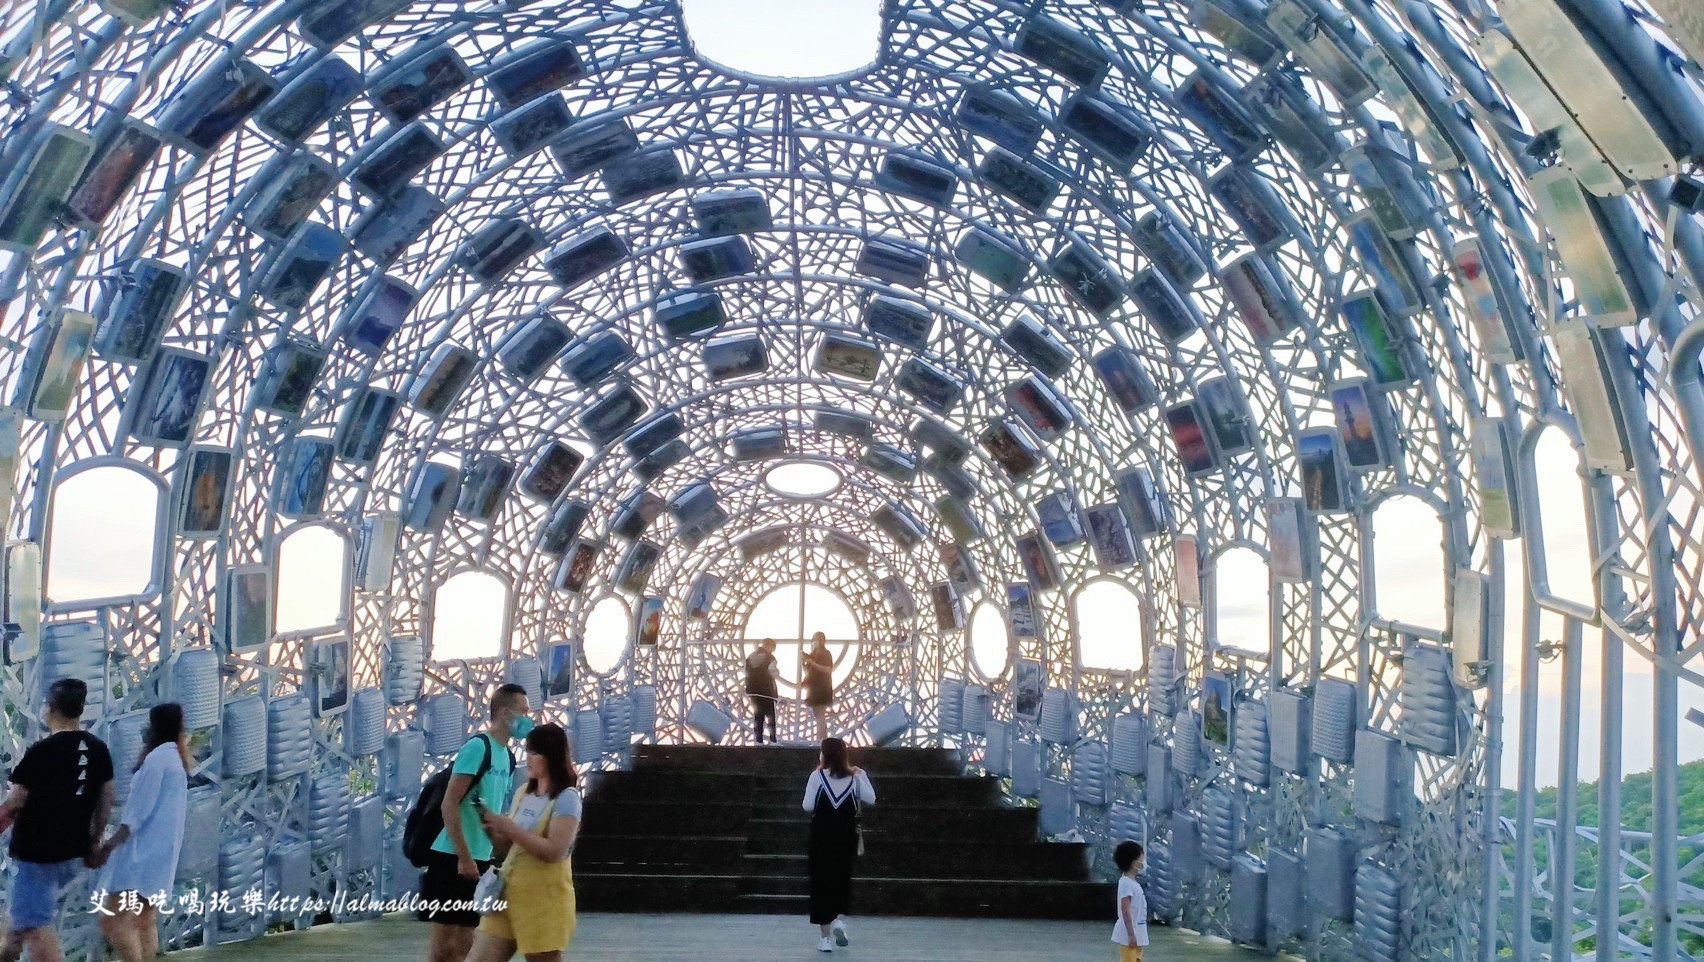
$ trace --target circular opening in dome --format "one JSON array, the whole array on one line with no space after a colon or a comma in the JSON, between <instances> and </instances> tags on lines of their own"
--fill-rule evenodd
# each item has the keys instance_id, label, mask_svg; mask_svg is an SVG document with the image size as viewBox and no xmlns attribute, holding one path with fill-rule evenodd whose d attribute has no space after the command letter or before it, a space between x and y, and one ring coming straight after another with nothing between
<instances>
[{"instance_id":1,"label":"circular opening in dome","mask_svg":"<svg viewBox=\"0 0 1704 962\"><path fill-rule=\"evenodd\" d=\"M833 493L843 480L838 471L824 464L800 461L783 463L772 468L765 474L765 483L777 493L790 498L818 498Z\"/></svg>"},{"instance_id":2,"label":"circular opening in dome","mask_svg":"<svg viewBox=\"0 0 1704 962\"><path fill-rule=\"evenodd\" d=\"M781 586L763 596L752 608L745 625L746 652L754 651L765 638L775 640L780 679L785 685L795 688L802 686L802 662L804 653L810 650L812 636L819 631L825 635L826 646L834 657L833 684L837 687L850 676L857 663L861 630L856 614L839 594L821 585L805 582Z\"/></svg>"},{"instance_id":3,"label":"circular opening in dome","mask_svg":"<svg viewBox=\"0 0 1704 962\"><path fill-rule=\"evenodd\" d=\"M1011 641L1008 624L1003 612L993 603L985 601L976 606L969 624L969 646L972 666L986 680L997 680L1005 673L1010 659Z\"/></svg>"},{"instance_id":4,"label":"circular opening in dome","mask_svg":"<svg viewBox=\"0 0 1704 962\"><path fill-rule=\"evenodd\" d=\"M620 665L626 653L631 632L631 613L627 605L618 597L608 596L599 601L588 614L585 625L583 641L583 651L588 669L597 674L606 674Z\"/></svg>"}]
</instances>

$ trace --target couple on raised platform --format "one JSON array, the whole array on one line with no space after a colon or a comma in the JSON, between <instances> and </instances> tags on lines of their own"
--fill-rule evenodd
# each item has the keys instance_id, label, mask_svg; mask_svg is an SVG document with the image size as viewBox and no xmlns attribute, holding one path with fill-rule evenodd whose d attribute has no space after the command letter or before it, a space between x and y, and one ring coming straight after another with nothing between
<instances>
[{"instance_id":1,"label":"couple on raised platform","mask_svg":"<svg viewBox=\"0 0 1704 962\"><path fill-rule=\"evenodd\" d=\"M752 706L754 736L758 745L763 743L764 720L768 720L770 743L777 741L776 718L778 699L779 664L775 656L776 641L767 637L745 660L747 694ZM803 658L805 701L815 720L815 736L818 741L828 738L827 711L833 700L833 677L834 657L827 647L825 633L818 631L812 637L812 647Z\"/></svg>"}]
</instances>

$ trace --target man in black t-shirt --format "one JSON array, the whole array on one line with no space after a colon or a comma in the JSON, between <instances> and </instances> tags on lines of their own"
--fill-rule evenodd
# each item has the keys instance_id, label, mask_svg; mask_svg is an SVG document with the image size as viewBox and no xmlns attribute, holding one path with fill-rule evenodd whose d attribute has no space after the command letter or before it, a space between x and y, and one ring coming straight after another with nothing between
<instances>
[{"instance_id":1,"label":"man in black t-shirt","mask_svg":"<svg viewBox=\"0 0 1704 962\"><path fill-rule=\"evenodd\" d=\"M771 744L776 741L776 706L778 695L777 679L779 675L778 661L773 653L777 643L772 639L764 639L757 650L753 651L746 659L746 692L752 705L754 732L758 744L763 744L763 721L768 718Z\"/></svg>"},{"instance_id":2,"label":"man in black t-shirt","mask_svg":"<svg viewBox=\"0 0 1704 962\"><path fill-rule=\"evenodd\" d=\"M15 962L26 947L32 962L63 962L55 924L63 891L92 853L94 841L103 835L113 806L113 764L105 743L80 728L88 686L78 679L61 679L49 687L45 720L49 733L27 750L10 774L11 791L0 807L0 833L12 828L9 851L12 860L9 927L0 943L0 962Z\"/></svg>"}]
</instances>

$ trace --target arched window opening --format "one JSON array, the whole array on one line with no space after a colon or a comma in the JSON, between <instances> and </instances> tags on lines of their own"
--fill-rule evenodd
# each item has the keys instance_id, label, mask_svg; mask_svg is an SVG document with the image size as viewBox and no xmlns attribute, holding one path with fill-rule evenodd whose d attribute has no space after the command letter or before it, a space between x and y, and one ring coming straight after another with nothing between
<instances>
[{"instance_id":1,"label":"arched window opening","mask_svg":"<svg viewBox=\"0 0 1704 962\"><path fill-rule=\"evenodd\" d=\"M1263 654L1270 652L1271 638L1270 578L1265 560L1251 548L1233 547L1215 557L1212 567L1215 641L1218 645Z\"/></svg>"},{"instance_id":2,"label":"arched window opening","mask_svg":"<svg viewBox=\"0 0 1704 962\"><path fill-rule=\"evenodd\" d=\"M832 682L837 686L850 676L857 662L862 634L858 618L844 599L837 593L818 584L801 582L774 588L758 601L747 618L744 635L749 653L766 637L777 641L776 655L782 683L797 688L803 683L802 659L811 646L811 636L820 631L824 633L828 648L835 658Z\"/></svg>"},{"instance_id":3,"label":"arched window opening","mask_svg":"<svg viewBox=\"0 0 1704 962\"><path fill-rule=\"evenodd\" d=\"M1116 671L1141 671L1145 665L1147 640L1144 636L1145 618L1140 598L1126 584L1110 579L1099 579L1088 582L1075 596L1074 605L1079 664L1085 669Z\"/></svg>"},{"instance_id":4,"label":"arched window opening","mask_svg":"<svg viewBox=\"0 0 1704 962\"><path fill-rule=\"evenodd\" d=\"M349 589L348 573L351 543L340 533L327 525L307 525L293 530L278 543L276 630L279 635L309 635L335 630L346 620Z\"/></svg>"},{"instance_id":5,"label":"arched window opening","mask_svg":"<svg viewBox=\"0 0 1704 962\"><path fill-rule=\"evenodd\" d=\"M586 619L583 649L588 669L601 675L611 672L622 663L628 648L632 626L632 614L625 602L617 596L611 595L603 598L593 607Z\"/></svg>"},{"instance_id":6,"label":"arched window opening","mask_svg":"<svg viewBox=\"0 0 1704 962\"><path fill-rule=\"evenodd\" d=\"M871 66L879 55L881 35L881 0L684 0L681 9L691 47L701 56L716 65L745 74L780 79L803 79L844 75Z\"/></svg>"},{"instance_id":7,"label":"arched window opening","mask_svg":"<svg viewBox=\"0 0 1704 962\"><path fill-rule=\"evenodd\" d=\"M162 488L152 477L134 468L109 463L65 476L55 487L48 529L46 588L47 603L56 608L145 597L158 591L160 505Z\"/></svg>"},{"instance_id":8,"label":"arched window opening","mask_svg":"<svg viewBox=\"0 0 1704 962\"><path fill-rule=\"evenodd\" d=\"M1446 581L1448 564L1444 548L1444 531L1441 519L1427 503L1416 497L1404 495L1387 499L1378 506L1372 520L1374 579L1374 609L1379 617L1413 626L1441 629L1446 626Z\"/></svg>"},{"instance_id":9,"label":"arched window opening","mask_svg":"<svg viewBox=\"0 0 1704 962\"><path fill-rule=\"evenodd\" d=\"M1581 479L1579 455L1562 429L1553 426L1544 429L1532 449L1533 467L1536 479L1539 528L1538 539L1542 544L1544 586L1536 586L1541 593L1591 609L1596 607L1591 568L1592 560L1589 537L1589 521Z\"/></svg>"},{"instance_id":10,"label":"arched window opening","mask_svg":"<svg viewBox=\"0 0 1704 962\"><path fill-rule=\"evenodd\" d=\"M432 608L431 657L437 661L501 657L506 652L509 621L509 586L503 579L489 572L469 570L456 574L440 585L434 595Z\"/></svg>"},{"instance_id":11,"label":"arched window opening","mask_svg":"<svg viewBox=\"0 0 1704 962\"><path fill-rule=\"evenodd\" d=\"M1003 611L993 603L985 601L976 606L969 623L969 649L972 668L984 679L992 681L1003 676L1009 664L1012 644L1008 622Z\"/></svg>"}]
</instances>

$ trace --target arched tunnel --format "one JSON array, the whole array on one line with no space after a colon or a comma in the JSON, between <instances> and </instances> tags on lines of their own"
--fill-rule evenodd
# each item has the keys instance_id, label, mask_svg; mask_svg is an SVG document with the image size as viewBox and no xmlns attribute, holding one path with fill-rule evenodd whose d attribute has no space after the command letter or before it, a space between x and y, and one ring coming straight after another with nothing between
<instances>
[{"instance_id":1,"label":"arched tunnel","mask_svg":"<svg viewBox=\"0 0 1704 962\"><path fill-rule=\"evenodd\" d=\"M0 456L6 464L4 766L34 740L45 685L66 676L90 682L88 724L125 761L154 702L180 701L196 739L183 881L220 886L287 850L309 859L315 890L386 891L407 881L395 844L418 777L460 746L497 683L514 680L571 733L583 769L622 769L637 743L747 743L742 660L761 636L781 643L783 737L808 738L795 654L821 629L837 659L831 728L858 745L949 746L1059 835L1089 840L1102 872L1117 838L1144 839L1153 912L1188 928L1315 959L1688 958L1704 953L1704 801L1689 792L1704 753L1704 518L1700 517L1704 247L1704 16L1693 0L890 0L870 4L869 60L822 76L766 75L700 48L688 1L21 0L0 20ZM164 919L168 947L233 936L228 924L180 912Z\"/></svg>"}]
</instances>

